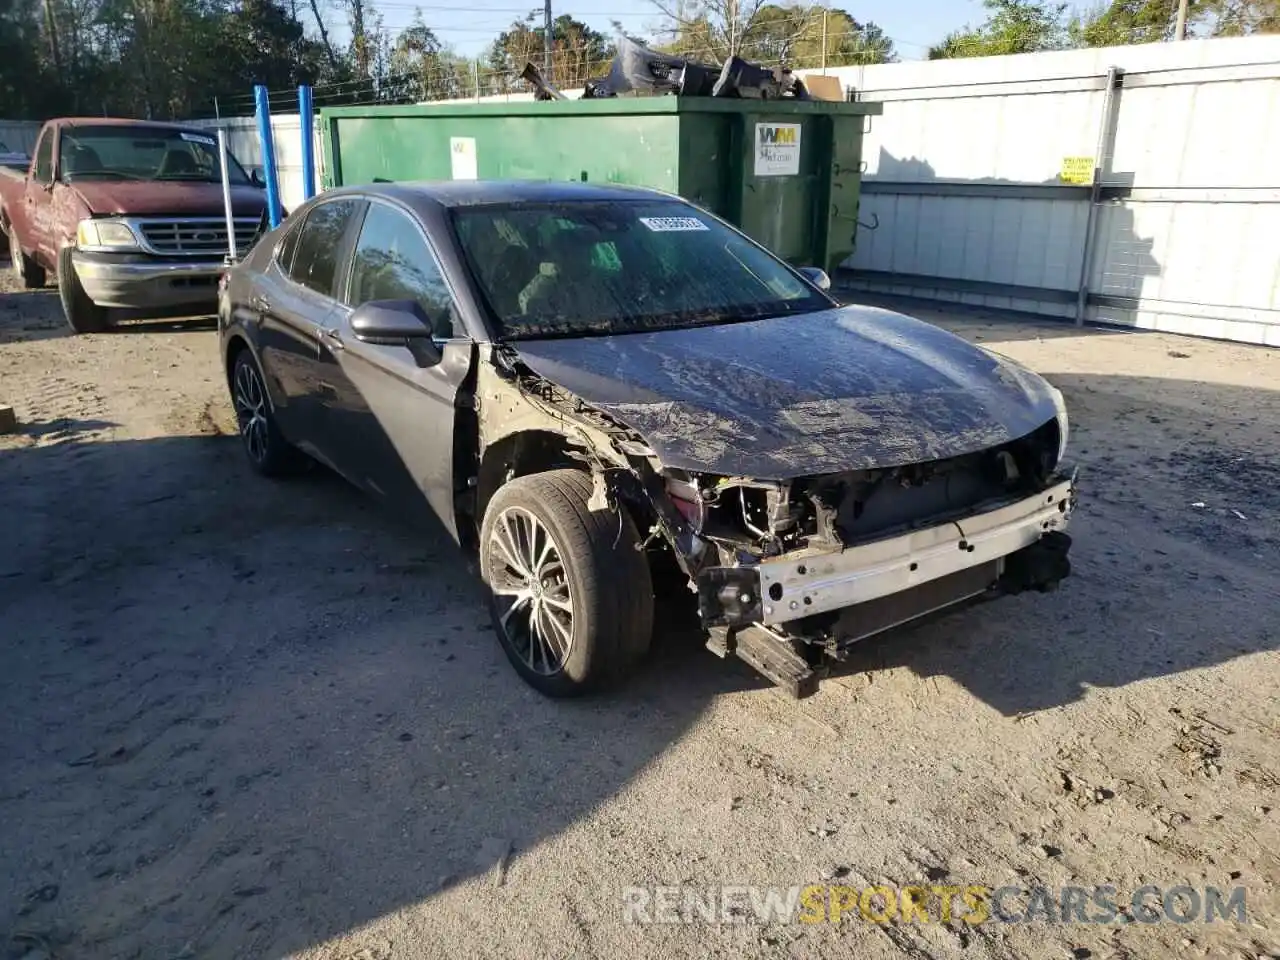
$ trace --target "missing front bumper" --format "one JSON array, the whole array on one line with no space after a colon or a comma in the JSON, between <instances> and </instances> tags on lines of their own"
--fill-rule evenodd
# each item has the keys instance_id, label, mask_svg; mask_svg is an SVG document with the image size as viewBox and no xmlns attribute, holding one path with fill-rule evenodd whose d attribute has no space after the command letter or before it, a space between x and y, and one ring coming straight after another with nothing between
<instances>
[{"instance_id":1,"label":"missing front bumper","mask_svg":"<svg viewBox=\"0 0 1280 960\"><path fill-rule=\"evenodd\" d=\"M774 626L822 613L838 611L909 592L935 581L945 581L965 571L991 572L990 581L998 581L1005 590L1047 588L1070 571L1064 565L1068 540L1048 537L1063 530L1075 505L1074 479L1064 479L1036 495L965 518L833 552L789 554L751 566L707 568L700 573L697 583L703 626L745 626L752 623ZM1041 548L1025 556L1018 553L1043 540L1059 546ZM1019 557L1007 571L1007 561Z\"/></svg>"}]
</instances>

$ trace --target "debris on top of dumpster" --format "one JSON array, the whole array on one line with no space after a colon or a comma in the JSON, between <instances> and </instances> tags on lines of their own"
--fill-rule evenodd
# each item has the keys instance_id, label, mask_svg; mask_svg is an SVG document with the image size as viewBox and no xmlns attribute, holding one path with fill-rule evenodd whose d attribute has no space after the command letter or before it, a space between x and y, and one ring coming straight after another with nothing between
<instances>
[{"instance_id":1,"label":"debris on top of dumpster","mask_svg":"<svg viewBox=\"0 0 1280 960\"><path fill-rule=\"evenodd\" d=\"M709 65L653 50L625 36L618 37L616 54L607 77L586 82L582 95L584 99L610 97L624 94L698 96L774 100L784 98L810 100L810 95L803 82L786 67L768 68L732 55L723 65ZM521 75L535 90L535 100L567 99L544 78L534 64L528 63Z\"/></svg>"}]
</instances>

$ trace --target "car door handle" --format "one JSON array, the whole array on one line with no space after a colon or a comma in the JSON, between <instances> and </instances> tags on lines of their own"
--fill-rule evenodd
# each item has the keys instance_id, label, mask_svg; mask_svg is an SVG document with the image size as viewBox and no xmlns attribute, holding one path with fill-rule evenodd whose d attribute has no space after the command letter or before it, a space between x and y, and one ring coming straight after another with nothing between
<instances>
[{"instance_id":1,"label":"car door handle","mask_svg":"<svg viewBox=\"0 0 1280 960\"><path fill-rule=\"evenodd\" d=\"M332 350L340 350L344 349L344 343L339 332L332 329L323 329L320 335L322 340L327 347Z\"/></svg>"},{"instance_id":2,"label":"car door handle","mask_svg":"<svg viewBox=\"0 0 1280 960\"><path fill-rule=\"evenodd\" d=\"M266 312L270 310L270 301L262 295L253 295L250 299L250 306L254 309L262 312Z\"/></svg>"}]
</instances>

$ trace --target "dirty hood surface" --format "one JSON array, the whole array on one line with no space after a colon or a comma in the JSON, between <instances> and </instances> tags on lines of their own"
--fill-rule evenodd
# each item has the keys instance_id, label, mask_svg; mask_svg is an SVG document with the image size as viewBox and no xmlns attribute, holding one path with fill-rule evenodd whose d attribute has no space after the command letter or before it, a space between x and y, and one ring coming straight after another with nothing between
<instances>
[{"instance_id":1,"label":"dirty hood surface","mask_svg":"<svg viewBox=\"0 0 1280 960\"><path fill-rule=\"evenodd\" d=\"M189 181L119 181L76 179L70 185L94 215L223 217L225 211L221 184ZM231 189L234 216L260 216L265 206L265 192L253 186L234 185Z\"/></svg>"},{"instance_id":2,"label":"dirty hood surface","mask_svg":"<svg viewBox=\"0 0 1280 960\"><path fill-rule=\"evenodd\" d=\"M935 326L880 308L850 306L794 317L622 335L514 342L512 346L532 370L640 433L666 466L725 475L778 479L922 462L975 452L1027 434L1056 415L1051 387L1039 376Z\"/></svg>"}]
</instances>

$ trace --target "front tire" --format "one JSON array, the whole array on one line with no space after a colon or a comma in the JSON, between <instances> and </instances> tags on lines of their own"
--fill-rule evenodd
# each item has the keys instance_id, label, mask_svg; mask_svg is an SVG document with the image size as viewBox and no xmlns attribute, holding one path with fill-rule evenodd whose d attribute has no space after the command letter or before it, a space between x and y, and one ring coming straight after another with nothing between
<instances>
[{"instance_id":1,"label":"front tire","mask_svg":"<svg viewBox=\"0 0 1280 960\"><path fill-rule=\"evenodd\" d=\"M248 348L244 348L236 355L231 371L231 393L242 445L252 467L263 476L276 478L299 473L306 465L306 456L287 441L278 427L260 368Z\"/></svg>"},{"instance_id":2,"label":"front tire","mask_svg":"<svg viewBox=\"0 0 1280 960\"><path fill-rule=\"evenodd\" d=\"M23 253L16 229L13 225L9 224L6 228L8 236L12 273L19 284L23 289L36 289L44 286L47 280L46 271L30 257Z\"/></svg>"},{"instance_id":3,"label":"front tire","mask_svg":"<svg viewBox=\"0 0 1280 960\"><path fill-rule=\"evenodd\" d=\"M510 662L525 681L547 696L568 698L623 681L650 646L654 609L650 571L633 521L624 509L592 511L587 507L592 491L592 477L577 470L558 470L516 478L499 489L487 506L480 536L481 574L490 589L494 629Z\"/></svg>"},{"instance_id":4,"label":"front tire","mask_svg":"<svg viewBox=\"0 0 1280 960\"><path fill-rule=\"evenodd\" d=\"M72 260L72 248L65 247L59 252L58 269L58 285L60 298L66 319L72 330L78 334L101 332L108 327L108 316L106 308L93 303L85 292L76 274Z\"/></svg>"}]
</instances>

